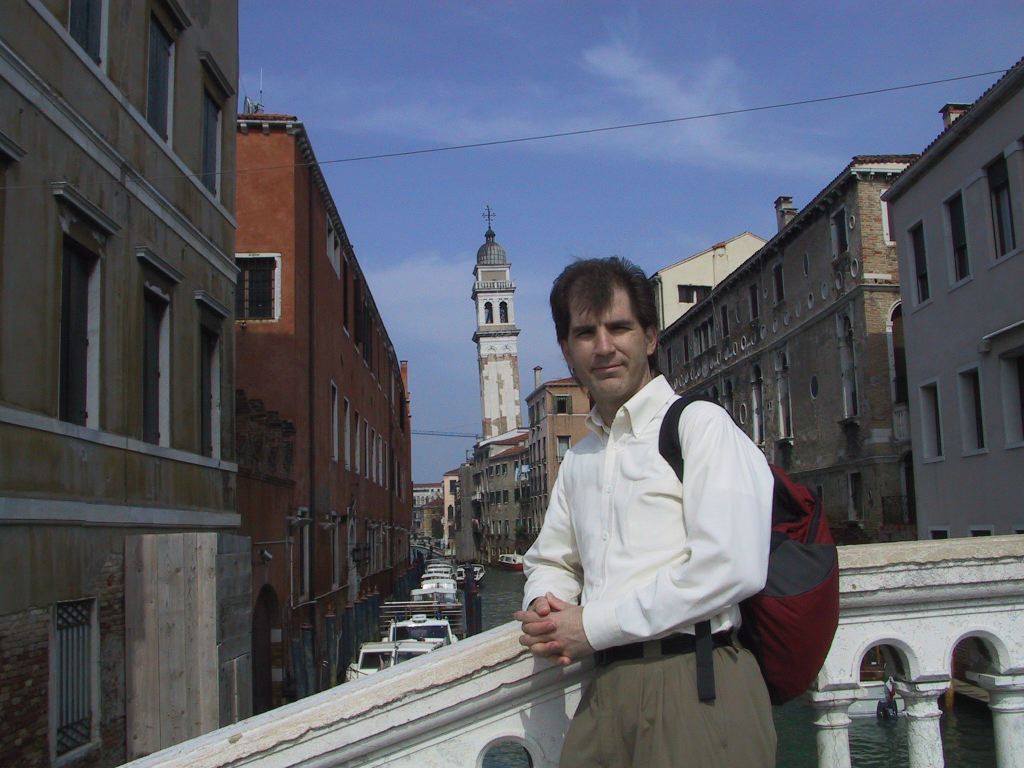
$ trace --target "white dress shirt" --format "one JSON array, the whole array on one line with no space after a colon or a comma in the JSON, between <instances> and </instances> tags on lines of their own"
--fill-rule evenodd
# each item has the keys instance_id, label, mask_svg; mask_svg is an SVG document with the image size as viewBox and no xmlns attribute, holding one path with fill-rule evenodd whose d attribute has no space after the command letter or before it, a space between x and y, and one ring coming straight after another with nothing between
<instances>
[{"instance_id":1,"label":"white dress shirt","mask_svg":"<svg viewBox=\"0 0 1024 768\"><path fill-rule=\"evenodd\" d=\"M658 441L663 416L676 394L662 376L655 377L618 410L609 430L594 409L586 421L592 433L567 451L557 477L542 530L525 556L524 610L536 598L550 592L564 600L583 605L583 628L595 651L681 632L692 633L695 622L710 618L713 633L740 626L739 601L762 590L766 579L770 537L773 476L763 455L721 407L700 400L684 408L680 421L680 441L685 464L683 484L659 452Z\"/></svg>"}]
</instances>

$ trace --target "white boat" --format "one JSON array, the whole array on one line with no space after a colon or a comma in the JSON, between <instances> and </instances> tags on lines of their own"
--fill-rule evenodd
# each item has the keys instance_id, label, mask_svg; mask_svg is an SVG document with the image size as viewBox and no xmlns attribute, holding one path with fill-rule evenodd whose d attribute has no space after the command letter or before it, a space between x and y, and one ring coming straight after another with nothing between
<instances>
[{"instance_id":1,"label":"white boat","mask_svg":"<svg viewBox=\"0 0 1024 768\"><path fill-rule=\"evenodd\" d=\"M385 641L362 643L357 661L349 665L346 680L350 681L371 675L400 663L413 659L437 649L446 643L440 640L419 641L415 640Z\"/></svg>"},{"instance_id":2,"label":"white boat","mask_svg":"<svg viewBox=\"0 0 1024 768\"><path fill-rule=\"evenodd\" d=\"M500 554L498 558L498 565L504 569L518 571L522 571L524 567L524 556L516 553L508 553L504 554Z\"/></svg>"},{"instance_id":3,"label":"white boat","mask_svg":"<svg viewBox=\"0 0 1024 768\"><path fill-rule=\"evenodd\" d=\"M393 642L404 641L422 641L429 642L440 641L444 645L449 645L458 641L447 618L430 618L424 614L415 614L408 619L397 621L392 621L389 625L386 640Z\"/></svg>"},{"instance_id":4,"label":"white boat","mask_svg":"<svg viewBox=\"0 0 1024 768\"><path fill-rule=\"evenodd\" d=\"M474 563L464 566L459 566L456 570L456 580L461 583L465 583L467 569L471 569L474 581L480 583L484 577L485 573L485 569L483 565Z\"/></svg>"}]
</instances>

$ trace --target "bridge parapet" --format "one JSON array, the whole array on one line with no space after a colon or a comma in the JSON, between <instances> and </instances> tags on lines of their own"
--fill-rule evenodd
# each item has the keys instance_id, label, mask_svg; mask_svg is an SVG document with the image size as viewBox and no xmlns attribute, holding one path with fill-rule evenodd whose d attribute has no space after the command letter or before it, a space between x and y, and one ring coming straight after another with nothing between
<instances>
[{"instance_id":1,"label":"bridge parapet","mask_svg":"<svg viewBox=\"0 0 1024 768\"><path fill-rule=\"evenodd\" d=\"M537 768L555 766L567 726L593 665L588 661L562 668L528 657L518 644L518 625L511 623L364 679L341 686L172 747L129 764L133 768L225 768L239 766L388 766L426 768L480 767L489 747L510 740L524 745ZM976 652L965 675L990 692L998 767L1024 765L1024 535L841 547L841 620L834 644L810 698L816 707L820 768L851 766L847 729L849 706L865 696L860 677L861 661L873 647L884 646L907 709L911 768L943 765L936 699L949 684L955 649L969 639Z\"/></svg>"}]
</instances>

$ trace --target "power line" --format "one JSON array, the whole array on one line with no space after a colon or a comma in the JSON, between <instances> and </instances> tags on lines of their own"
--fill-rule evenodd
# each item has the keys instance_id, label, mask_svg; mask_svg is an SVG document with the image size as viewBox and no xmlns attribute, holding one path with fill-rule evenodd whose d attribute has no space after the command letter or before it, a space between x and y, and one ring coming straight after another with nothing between
<instances>
[{"instance_id":1,"label":"power line","mask_svg":"<svg viewBox=\"0 0 1024 768\"><path fill-rule=\"evenodd\" d=\"M452 145L322 160L312 163L301 163L219 171L216 176L235 175L316 165L323 166L328 165L407 157L428 154L540 141L693 121L839 101L973 79L983 77L1004 74L1008 69L998 69L984 72L819 97L677 117L604 126ZM169 177L149 177L154 180L184 176L198 179L211 174L177 174ZM0 186L0 190L10 190L30 188L38 185ZM119 183L117 179L109 183Z\"/></svg>"},{"instance_id":2,"label":"power line","mask_svg":"<svg viewBox=\"0 0 1024 768\"><path fill-rule=\"evenodd\" d=\"M411 430L413 435L448 437L469 438L477 438L479 435L471 433L425 430Z\"/></svg>"}]
</instances>

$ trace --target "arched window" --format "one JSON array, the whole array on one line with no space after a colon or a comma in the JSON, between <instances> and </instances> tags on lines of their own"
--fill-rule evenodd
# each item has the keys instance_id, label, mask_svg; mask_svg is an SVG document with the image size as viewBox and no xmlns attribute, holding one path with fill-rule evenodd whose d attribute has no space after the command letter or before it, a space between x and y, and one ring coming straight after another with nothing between
<instances>
[{"instance_id":1,"label":"arched window","mask_svg":"<svg viewBox=\"0 0 1024 768\"><path fill-rule=\"evenodd\" d=\"M852 417L858 415L858 397L856 381L856 366L854 350L854 332L850 316L844 313L841 318L839 345L844 417Z\"/></svg>"},{"instance_id":2,"label":"arched window","mask_svg":"<svg viewBox=\"0 0 1024 768\"><path fill-rule=\"evenodd\" d=\"M508 307L507 302L503 301L499 303L499 322L506 325L509 321L508 311Z\"/></svg>"},{"instance_id":3,"label":"arched window","mask_svg":"<svg viewBox=\"0 0 1024 768\"><path fill-rule=\"evenodd\" d=\"M763 397L763 380L760 366L755 364L753 367L751 379L751 405L753 433L754 442L760 445L764 442Z\"/></svg>"},{"instance_id":4,"label":"arched window","mask_svg":"<svg viewBox=\"0 0 1024 768\"><path fill-rule=\"evenodd\" d=\"M485 302L484 307L484 324L490 324L494 322L493 317L493 306L491 302Z\"/></svg>"},{"instance_id":5,"label":"arched window","mask_svg":"<svg viewBox=\"0 0 1024 768\"><path fill-rule=\"evenodd\" d=\"M779 421L780 437L793 437L791 402L790 396L788 354L783 350L777 353L777 389L779 409Z\"/></svg>"}]
</instances>

